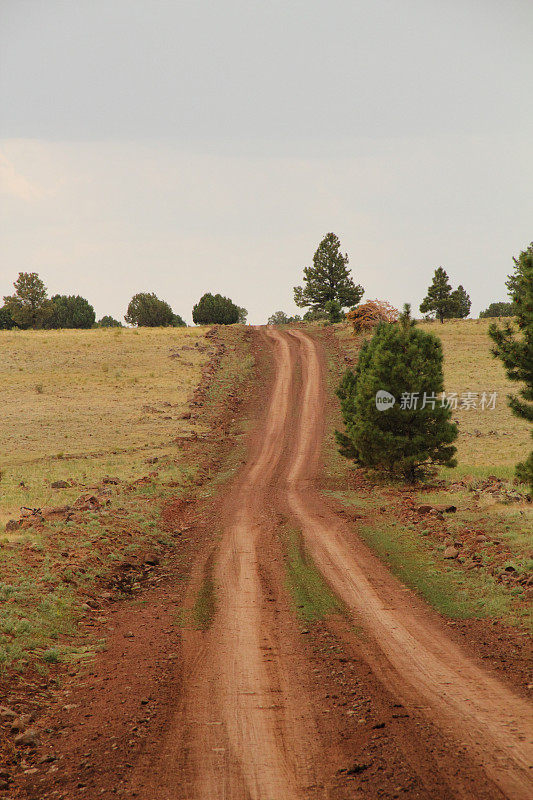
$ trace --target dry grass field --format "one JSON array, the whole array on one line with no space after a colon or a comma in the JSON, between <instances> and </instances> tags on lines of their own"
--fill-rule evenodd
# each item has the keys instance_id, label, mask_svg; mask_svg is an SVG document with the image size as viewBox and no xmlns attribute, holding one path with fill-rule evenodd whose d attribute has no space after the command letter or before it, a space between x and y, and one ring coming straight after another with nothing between
<instances>
[{"instance_id":1,"label":"dry grass field","mask_svg":"<svg viewBox=\"0 0 533 800\"><path fill-rule=\"evenodd\" d=\"M37 507L73 501L80 490L75 487L58 492L49 486L53 481L64 480L87 484L107 475L127 480L145 472L147 458L165 455L173 438L201 428L201 424L180 418L199 380L202 368L214 348L202 328L162 328L141 330L123 329L0 332L0 403L3 411L0 421L0 523L18 514L20 506Z\"/></svg>"},{"instance_id":2,"label":"dry grass field","mask_svg":"<svg viewBox=\"0 0 533 800\"><path fill-rule=\"evenodd\" d=\"M208 328L0 332L1 371L0 400L4 411L0 424L1 457L0 504L0 669L45 671L55 661L90 659L99 645L79 629L78 622L100 604L102 590L129 597L141 586L137 578L147 570L143 554L160 553L162 558L176 546L174 531L165 523L164 506L184 496L190 497L210 476L203 472L214 420L226 411L229 396L248 375L253 362L242 326L220 332L216 340L206 336ZM207 365L215 380L203 388L198 407L189 406ZM135 563L130 574L120 572L123 561ZM21 508L36 509L19 520ZM64 481L63 487L51 487L54 481Z\"/></svg>"},{"instance_id":3,"label":"dry grass field","mask_svg":"<svg viewBox=\"0 0 533 800\"><path fill-rule=\"evenodd\" d=\"M507 394L516 392L517 386L507 379L501 362L491 355L491 341L488 335L490 319L468 320L449 320L442 324L435 322L421 322L419 327L436 335L441 339L444 355L445 393L457 392L459 403L452 417L459 423L459 436L456 442L458 465L454 470L445 470L449 477L467 475L482 477L491 474L509 478L513 477L515 464L526 457L532 447L528 424L511 413L507 403ZM346 350L354 356L358 348L360 339L354 339L350 326L343 324L336 326L336 332ZM477 408L461 408L461 396L466 392L477 393ZM497 392L495 408L481 410L481 399L484 392L488 395Z\"/></svg>"},{"instance_id":4,"label":"dry grass field","mask_svg":"<svg viewBox=\"0 0 533 800\"><path fill-rule=\"evenodd\" d=\"M452 320L445 323L421 323L419 327L437 334L442 342L444 354L445 389L447 393L457 392L460 398L464 392L477 393L477 408L468 410L460 407L454 413L454 419L458 421L460 433L457 442L458 471L478 475L490 473L503 477L512 477L516 463L526 458L531 448L531 441L528 424L511 413L507 401L507 394L516 392L518 386L508 380L500 360L493 357L490 351L491 341L488 335L489 319L475 320ZM482 410L479 406L482 393L497 393L495 408Z\"/></svg>"}]
</instances>

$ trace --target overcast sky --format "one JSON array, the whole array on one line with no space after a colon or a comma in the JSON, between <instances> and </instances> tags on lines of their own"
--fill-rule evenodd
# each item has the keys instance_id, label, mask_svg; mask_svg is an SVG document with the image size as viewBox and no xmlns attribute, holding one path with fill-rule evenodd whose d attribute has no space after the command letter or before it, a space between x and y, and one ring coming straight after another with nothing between
<instances>
[{"instance_id":1,"label":"overcast sky","mask_svg":"<svg viewBox=\"0 0 533 800\"><path fill-rule=\"evenodd\" d=\"M504 283L514 256L533 239L533 2L521 0L189 0L0 0L0 295L9 294L19 271L38 271L52 293L82 294L94 304L98 316L108 313L122 319L131 296L138 291L154 291L190 322L192 306L205 291L221 292L249 310L249 322L262 323L276 310L296 311L291 293L325 232L337 232L366 298L384 298L398 306L409 300L417 309L436 266L444 265L454 286L461 282L472 297L474 316L491 301L506 299Z\"/></svg>"}]
</instances>

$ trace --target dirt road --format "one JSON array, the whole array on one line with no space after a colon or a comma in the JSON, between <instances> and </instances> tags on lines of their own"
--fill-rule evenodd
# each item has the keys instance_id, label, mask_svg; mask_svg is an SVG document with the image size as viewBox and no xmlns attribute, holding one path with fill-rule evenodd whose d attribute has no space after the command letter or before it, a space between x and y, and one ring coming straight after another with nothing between
<instances>
[{"instance_id":1,"label":"dirt road","mask_svg":"<svg viewBox=\"0 0 533 800\"><path fill-rule=\"evenodd\" d=\"M295 333L301 344L304 389L300 421L294 457L287 480L287 493L290 506L302 529L307 547L326 579L358 622L362 623L378 645L384 660L372 664L407 702L420 705L481 764L489 777L507 797L526 800L533 792L531 775L533 718L529 706L471 660L450 640L442 626L436 624L421 605L407 600L402 589L362 547L355 553L343 536L343 525L329 510L312 486L319 460L320 448L322 376L315 343L303 333Z\"/></svg>"},{"instance_id":2,"label":"dirt road","mask_svg":"<svg viewBox=\"0 0 533 800\"><path fill-rule=\"evenodd\" d=\"M291 682L287 680L281 650L276 641L275 623L266 611L259 573L258 546L268 500L268 491L285 446L284 431L288 415L291 385L291 359L287 342L280 339L276 354L276 376L269 409L258 447L250 459L229 500L225 528L213 573L219 610L210 631L205 662L194 681L194 690L188 694L187 715L199 721L192 733L189 766L191 797L213 798L283 798L295 800L300 796L299 787L312 785L315 781L313 774L313 716L300 692L291 691Z\"/></svg>"},{"instance_id":3,"label":"dirt road","mask_svg":"<svg viewBox=\"0 0 533 800\"><path fill-rule=\"evenodd\" d=\"M68 724L60 723L63 769L54 767L27 791L27 798L79 797L80 762L95 753L90 797L125 797L140 800L346 800L363 796L372 800L383 797L431 800L528 800L533 796L531 735L533 718L526 702L452 639L444 620L398 582L357 537L318 489L325 402L323 354L314 340L301 331L285 332L268 329L255 333L262 372L256 384L266 393L257 400L246 459L227 490L213 501L189 588L189 610L203 598L206 623L202 631L186 625L180 631L179 652L165 650L164 637L171 633L172 584L147 603L145 612L116 612L110 646L91 671L92 679L69 691ZM286 585L284 530L299 530L308 553L345 609L342 615L307 630L295 614ZM169 660L172 665L163 691L153 676ZM147 725L143 748L134 755L132 734ZM139 716L134 700L139 696L152 714ZM112 712L130 703L132 718ZM72 724L73 706L80 707L79 724ZM126 638L135 618L135 639ZM49 741L56 759L59 742Z\"/></svg>"},{"instance_id":4,"label":"dirt road","mask_svg":"<svg viewBox=\"0 0 533 800\"><path fill-rule=\"evenodd\" d=\"M529 778L531 717L525 703L451 642L444 626L373 558L363 545L356 551L343 535L343 525L312 485L319 463L323 426L323 375L316 343L305 334L268 331L264 340L273 348L275 376L268 406L245 466L226 500L221 518L221 539L210 568L215 588L217 610L208 634L189 636L184 698L157 765L152 771L159 798L188 796L189 800L298 800L329 797L327 775L332 770L317 728L311 696L306 687L308 665L296 657L295 631L282 622L283 606L278 597L267 597L261 576L261 545L276 531L275 511L287 512L301 531L310 554L357 624L363 625L372 642L366 655L373 671L393 694L431 718L486 774L487 787L473 791L458 782L455 797L480 797L498 786L493 795L522 800L531 797L533 786ZM146 773L140 786L146 790Z\"/></svg>"}]
</instances>

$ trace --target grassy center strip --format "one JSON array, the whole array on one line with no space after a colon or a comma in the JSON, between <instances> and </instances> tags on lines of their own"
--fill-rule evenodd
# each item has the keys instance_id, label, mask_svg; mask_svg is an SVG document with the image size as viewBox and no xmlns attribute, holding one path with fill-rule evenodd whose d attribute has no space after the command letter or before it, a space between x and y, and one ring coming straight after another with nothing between
<instances>
[{"instance_id":1,"label":"grassy center strip","mask_svg":"<svg viewBox=\"0 0 533 800\"><path fill-rule=\"evenodd\" d=\"M323 578L303 544L301 532L293 529L285 530L284 539L285 548L286 586L292 598L294 609L300 618L309 624L332 613L342 611L341 604Z\"/></svg>"}]
</instances>

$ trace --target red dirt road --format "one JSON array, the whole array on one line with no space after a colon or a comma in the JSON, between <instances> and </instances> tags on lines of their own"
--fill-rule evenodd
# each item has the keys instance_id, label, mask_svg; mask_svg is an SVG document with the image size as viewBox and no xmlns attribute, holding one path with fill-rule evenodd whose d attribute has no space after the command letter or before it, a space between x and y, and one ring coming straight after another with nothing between
<instances>
[{"instance_id":1,"label":"red dirt road","mask_svg":"<svg viewBox=\"0 0 533 800\"><path fill-rule=\"evenodd\" d=\"M256 334L260 350L272 356L272 380L258 376L266 391L245 463L222 498L214 501L207 546L193 573L187 605L191 608L204 588L212 586L216 606L206 630L182 629L178 664L165 692L152 683L151 696L157 704L156 729L147 732L142 751L134 755L124 734L122 744L109 706L109 732L95 722L89 741L86 718L105 719L106 701L95 693L70 697L82 707L86 717L65 736L62 783L55 783L55 772L27 794L32 798L78 798L79 754L92 748L102 767L85 797L124 797L140 800L347 800L360 797L435 800L528 800L533 796L531 735L533 719L528 703L451 639L444 621L394 578L335 513L316 487L324 425L324 369L318 344L302 332L267 331ZM318 634L302 628L287 597L281 529L286 523L301 531L307 550L333 591L342 600L348 619L341 618ZM153 618L165 632L171 609L159 621L146 606L146 635L139 630L136 646L139 688L152 667L150 647L160 646L161 634L148 631ZM109 680L107 697L120 696L108 669L121 660L116 680L134 684L135 665L108 652L94 669L96 679ZM171 593L165 588L163 598L171 607ZM357 699L369 705L363 714Z\"/></svg>"},{"instance_id":2,"label":"red dirt road","mask_svg":"<svg viewBox=\"0 0 533 800\"><path fill-rule=\"evenodd\" d=\"M275 353L275 379L264 427L245 467L224 504L222 515L223 532L212 572L216 591L217 612L209 631L203 637L191 633L185 643L186 678L183 705L167 737L155 769L144 770L131 784L145 797L147 780L160 800L180 796L209 800L221 798L261 800L297 800L303 796L324 797L316 792L315 762L318 756L318 738L309 699L288 669L291 660L278 640L276 619L266 605L260 578L258 543L271 521L265 521L272 484L286 446L286 429L293 385L291 353L286 339L279 337Z\"/></svg>"},{"instance_id":3,"label":"red dirt road","mask_svg":"<svg viewBox=\"0 0 533 800\"><path fill-rule=\"evenodd\" d=\"M414 608L398 584L386 574L364 550L355 553L343 536L342 524L327 508L312 487L319 459L320 449L322 378L315 342L298 331L304 369L304 392L295 454L287 481L287 493L290 506L302 529L307 547L325 578L355 618L372 636L381 650L385 661L374 665L406 700L419 706L471 753L506 797L526 800L533 795L533 784L531 780L533 716L527 703L474 663L450 640L442 626L436 625L421 606Z\"/></svg>"},{"instance_id":4,"label":"red dirt road","mask_svg":"<svg viewBox=\"0 0 533 800\"><path fill-rule=\"evenodd\" d=\"M288 508L321 572L359 625L363 626L377 647L369 648L369 664L386 686L437 724L485 772L488 786L496 786L504 797L525 800L532 796L533 786L529 778L531 715L526 703L470 659L449 638L444 627L362 547L356 552L343 535L342 522L334 516L312 484L318 468L323 426L323 374L315 342L304 334L266 333L274 350L275 378L266 417L244 468L225 501L221 522L223 531L213 568L217 610L208 634L189 637L184 702L164 745L162 759L151 773L157 798L186 797L190 800L298 800L330 796L326 788L329 766L316 724L311 699L301 672L307 668L293 659L294 642L280 640L276 616L268 606L261 582L260 544L275 525L271 511ZM136 786L144 797L147 776L144 770ZM481 797L464 789L458 784L456 796Z\"/></svg>"}]
</instances>

